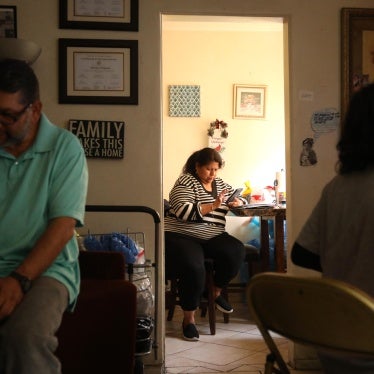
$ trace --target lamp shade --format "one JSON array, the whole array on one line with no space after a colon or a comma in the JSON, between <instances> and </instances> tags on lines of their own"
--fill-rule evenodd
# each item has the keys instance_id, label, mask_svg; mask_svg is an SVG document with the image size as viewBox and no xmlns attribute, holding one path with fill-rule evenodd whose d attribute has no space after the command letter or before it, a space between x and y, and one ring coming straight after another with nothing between
<instances>
[{"instance_id":1,"label":"lamp shade","mask_svg":"<svg viewBox=\"0 0 374 374\"><path fill-rule=\"evenodd\" d=\"M22 60L31 65L39 56L41 52L41 48L34 42L16 38L0 38L0 59L4 59L9 58L15 59Z\"/></svg>"}]
</instances>

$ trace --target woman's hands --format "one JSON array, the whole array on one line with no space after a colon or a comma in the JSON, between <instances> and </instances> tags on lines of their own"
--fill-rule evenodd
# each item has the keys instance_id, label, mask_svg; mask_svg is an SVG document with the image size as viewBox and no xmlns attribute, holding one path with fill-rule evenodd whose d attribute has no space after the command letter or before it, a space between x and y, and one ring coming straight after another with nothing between
<instances>
[{"instance_id":1,"label":"woman's hands","mask_svg":"<svg viewBox=\"0 0 374 374\"><path fill-rule=\"evenodd\" d=\"M244 204L242 200L237 197L235 197L233 201L229 202L226 203L228 207L232 208L235 207L242 206ZM224 197L227 192L227 190L225 190L223 191L224 195L223 195ZM222 194L221 192L220 196Z\"/></svg>"},{"instance_id":2,"label":"woman's hands","mask_svg":"<svg viewBox=\"0 0 374 374\"><path fill-rule=\"evenodd\" d=\"M215 210L221 206L221 204L225 203L226 199L227 190L224 190L220 193L219 193L217 197L213 203L209 203L203 204L200 206L200 210L202 215L205 215ZM243 201L238 198L235 198L233 202L227 203L227 206L231 208L233 207L237 207L243 205Z\"/></svg>"},{"instance_id":3,"label":"woman's hands","mask_svg":"<svg viewBox=\"0 0 374 374\"><path fill-rule=\"evenodd\" d=\"M201 213L203 216L210 213L211 212L218 208L225 200L226 189L219 194L213 203L205 203L200 205L200 209Z\"/></svg>"},{"instance_id":4,"label":"woman's hands","mask_svg":"<svg viewBox=\"0 0 374 374\"><path fill-rule=\"evenodd\" d=\"M234 207L242 206L244 204L243 201L236 197L235 197L234 201L233 201L229 203L226 204L231 208Z\"/></svg>"},{"instance_id":5,"label":"woman's hands","mask_svg":"<svg viewBox=\"0 0 374 374\"><path fill-rule=\"evenodd\" d=\"M217 209L223 202L224 204L225 198L226 200L225 196L227 192L227 190L224 190L220 193L219 193L213 204L213 210Z\"/></svg>"},{"instance_id":6,"label":"woman's hands","mask_svg":"<svg viewBox=\"0 0 374 374\"><path fill-rule=\"evenodd\" d=\"M213 210L217 209L220 205L226 201L227 197L226 198L227 190L223 190L217 197L214 203L213 204ZM235 198L232 202L226 203L228 207L236 207L241 206L244 204L242 200L236 197Z\"/></svg>"}]
</instances>

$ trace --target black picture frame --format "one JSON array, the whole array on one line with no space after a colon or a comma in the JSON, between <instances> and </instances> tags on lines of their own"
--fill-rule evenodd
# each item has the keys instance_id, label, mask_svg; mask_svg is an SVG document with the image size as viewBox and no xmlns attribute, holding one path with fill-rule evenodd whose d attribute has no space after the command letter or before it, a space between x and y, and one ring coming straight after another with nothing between
<instances>
[{"instance_id":1,"label":"black picture frame","mask_svg":"<svg viewBox=\"0 0 374 374\"><path fill-rule=\"evenodd\" d=\"M374 8L342 8L341 11L341 118L344 120L349 103L353 93L369 82L374 80L374 72L370 77L365 68L365 62L367 59L363 57L371 53L369 49L366 47L368 38L374 43Z\"/></svg>"},{"instance_id":2,"label":"black picture frame","mask_svg":"<svg viewBox=\"0 0 374 374\"><path fill-rule=\"evenodd\" d=\"M3 5L1 6L0 7L0 38L17 38L17 10L16 6L7 6Z\"/></svg>"},{"instance_id":3,"label":"black picture frame","mask_svg":"<svg viewBox=\"0 0 374 374\"><path fill-rule=\"evenodd\" d=\"M131 31L139 31L139 0L122 0L124 12L121 14L111 16L110 10L101 14L96 15L97 13L93 9L89 9L88 13L76 14L74 6L77 0L59 0L59 27L62 29L74 29L97 30ZM88 14L91 10L92 14Z\"/></svg>"},{"instance_id":4,"label":"black picture frame","mask_svg":"<svg viewBox=\"0 0 374 374\"><path fill-rule=\"evenodd\" d=\"M62 38L58 40L59 46L59 103L80 104L103 104L138 105L138 40L77 39L70 39Z\"/></svg>"}]
</instances>

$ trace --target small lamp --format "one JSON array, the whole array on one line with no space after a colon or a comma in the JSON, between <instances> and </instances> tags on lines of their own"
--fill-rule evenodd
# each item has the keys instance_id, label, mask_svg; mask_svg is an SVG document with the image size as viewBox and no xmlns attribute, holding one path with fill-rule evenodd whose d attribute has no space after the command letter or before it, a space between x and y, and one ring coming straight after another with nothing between
<instances>
[{"instance_id":1,"label":"small lamp","mask_svg":"<svg viewBox=\"0 0 374 374\"><path fill-rule=\"evenodd\" d=\"M15 59L22 60L31 65L38 58L41 53L41 48L36 43L22 39L14 38L0 38L0 59L10 58Z\"/></svg>"}]
</instances>

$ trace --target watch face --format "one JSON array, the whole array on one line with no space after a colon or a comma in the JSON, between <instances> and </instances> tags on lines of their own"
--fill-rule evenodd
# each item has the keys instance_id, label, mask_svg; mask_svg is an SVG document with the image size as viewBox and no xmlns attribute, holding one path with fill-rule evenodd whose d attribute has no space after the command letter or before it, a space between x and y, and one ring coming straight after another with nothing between
<instances>
[{"instance_id":1,"label":"watch face","mask_svg":"<svg viewBox=\"0 0 374 374\"><path fill-rule=\"evenodd\" d=\"M27 279L25 279L20 282L21 284L22 291L25 293L28 292L31 287L31 282L30 280L26 278Z\"/></svg>"},{"instance_id":2,"label":"watch face","mask_svg":"<svg viewBox=\"0 0 374 374\"><path fill-rule=\"evenodd\" d=\"M28 292L31 287L31 280L24 276L14 271L9 275L12 277L16 279L19 283L23 292L24 293Z\"/></svg>"}]
</instances>

